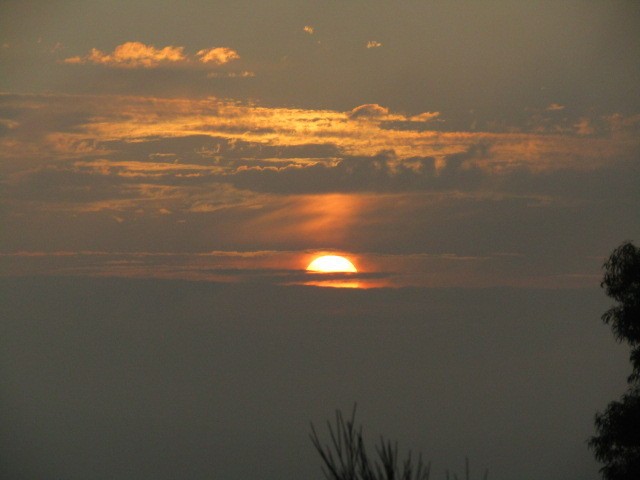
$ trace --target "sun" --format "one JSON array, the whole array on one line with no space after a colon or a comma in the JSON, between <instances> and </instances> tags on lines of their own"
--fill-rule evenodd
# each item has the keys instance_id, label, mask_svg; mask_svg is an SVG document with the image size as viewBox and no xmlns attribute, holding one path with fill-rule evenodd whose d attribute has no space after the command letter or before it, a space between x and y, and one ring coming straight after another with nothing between
<instances>
[{"instance_id":1,"label":"sun","mask_svg":"<svg viewBox=\"0 0 640 480\"><path fill-rule=\"evenodd\" d=\"M327 256L322 256L315 259L308 265L306 270L312 272L321 272L326 273L343 272L356 273L357 270L353 263L344 257L332 255L325 255Z\"/></svg>"}]
</instances>

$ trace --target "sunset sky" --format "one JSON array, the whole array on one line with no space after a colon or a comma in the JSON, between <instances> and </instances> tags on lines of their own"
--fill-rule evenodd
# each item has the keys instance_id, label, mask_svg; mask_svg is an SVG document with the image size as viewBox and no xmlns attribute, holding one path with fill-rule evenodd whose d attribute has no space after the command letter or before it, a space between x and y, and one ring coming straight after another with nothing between
<instances>
[{"instance_id":1,"label":"sunset sky","mask_svg":"<svg viewBox=\"0 0 640 480\"><path fill-rule=\"evenodd\" d=\"M19 478L179 478L322 478L306 435L309 419L318 422L357 401L372 434L386 433L434 461L436 478L468 455L494 479L597 479L597 467L584 443L592 431L593 414L621 392L626 374L626 353L598 321L608 302L598 288L603 260L622 240L640 241L640 4L629 1L245 1L69 1L3 0L0 4L0 269L9 316L2 370L13 379L0 397L18 413L0 439L16 451L3 468ZM109 433L110 442L87 453L80 448L97 414L89 408L98 380L73 371L78 364L95 359L95 351L69 348L74 333L79 340L95 335L100 356L124 338L131 341L117 354L139 387L119 382L102 400L115 418L137 417L123 398L141 388L151 397L193 394L185 404L210 420L211 430L192 425L166 406L140 421L135 443L125 426ZM220 398L215 416L208 413L202 375L149 378L148 372L167 372L167 364L146 359L140 370L132 357L139 331L129 326L117 335L111 329L140 320L151 332L149 356L162 359L162 350L190 352L207 317L207 334L218 339L185 369L222 369L233 379L246 378L252 395L292 365L303 365L298 385L283 385L280 396L243 402L248 419L232 421L232 398ZM453 391L433 393L432 380L475 383L475 370L503 379L512 355L528 351L534 356L521 365L540 381L535 394L545 396L516 415L495 407L481 423L453 418L439 426L428 423L443 408L453 417L472 408ZM179 432L165 440L180 451L201 450L216 458L232 458L212 438L239 436L262 469L242 470L234 459L226 463L171 462L150 444L115 477L107 474L118 461L104 452L131 443L145 444L144 428L159 429L157 418L171 418ZM318 276L304 271L313 258L323 254L345 255L359 269L348 278L357 291L316 288ZM66 401L49 401L48 381L66 384L87 416L75 418ZM525 417L541 431L494 432L496 449L482 448L491 425L512 425ZM521 383L494 389L488 380L473 387L484 400L516 390L522 399L533 386ZM302 454L265 457L265 446L271 437L295 444ZM49 447L31 447L35 437L59 444L65 462L55 463ZM425 365L414 389L403 375L416 362ZM119 368L105 358L93 371L121 378ZM586 389L570 392L558 374L563 368ZM301 344L272 359L272 349L290 337ZM83 323L101 304L107 309L94 330ZM221 353L218 333L224 330L238 350ZM441 353L408 355L422 340ZM51 360L53 380L43 380L33 372ZM51 357L42 353L40 335L52 335ZM262 374L247 367L260 365L265 354L274 361ZM471 349L447 361L458 340ZM574 403L581 405L581 417L563 417ZM395 424L383 412L405 410ZM379 350L386 361L377 366L370 349ZM167 463L164 468L144 470L158 458ZM193 330L180 335L172 318ZM246 432L250 425L265 425L261 434ZM378 387L345 388L370 380ZM417 431L412 418L423 419L424 431ZM339 360L356 362L344 373ZM523 335L522 317L532 330ZM229 298L221 307L211 298ZM66 425L70 435L56 439Z\"/></svg>"}]
</instances>

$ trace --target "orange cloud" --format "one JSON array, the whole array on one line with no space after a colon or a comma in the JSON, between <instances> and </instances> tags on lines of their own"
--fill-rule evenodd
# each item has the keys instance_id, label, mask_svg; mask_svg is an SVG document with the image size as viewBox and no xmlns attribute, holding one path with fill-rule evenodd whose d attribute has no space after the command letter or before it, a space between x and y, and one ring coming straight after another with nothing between
<instances>
[{"instance_id":1,"label":"orange cloud","mask_svg":"<svg viewBox=\"0 0 640 480\"><path fill-rule=\"evenodd\" d=\"M575 129L577 134L583 136L593 135L596 132L589 118L581 117L578 122L574 124Z\"/></svg>"},{"instance_id":2,"label":"orange cloud","mask_svg":"<svg viewBox=\"0 0 640 480\"><path fill-rule=\"evenodd\" d=\"M381 106L377 104L364 104L356 107L348 113L349 118L355 119L358 118L372 118L385 116L389 114L389 109Z\"/></svg>"},{"instance_id":3,"label":"orange cloud","mask_svg":"<svg viewBox=\"0 0 640 480\"><path fill-rule=\"evenodd\" d=\"M416 115L412 116L410 119L411 121L426 122L433 120L438 117L440 116L440 112L423 112L423 113Z\"/></svg>"},{"instance_id":4,"label":"orange cloud","mask_svg":"<svg viewBox=\"0 0 640 480\"><path fill-rule=\"evenodd\" d=\"M91 49L87 55L70 57L62 61L67 64L94 64L120 68L155 68L170 65L185 65L195 62L217 66L225 64L240 57L236 50L226 47L218 47L199 50L196 54L197 59L191 58L184 53L184 46L168 46L161 48L139 42L126 42L114 48L113 52L107 53L95 48ZM250 75L236 75L240 76L252 76Z\"/></svg>"},{"instance_id":5,"label":"orange cloud","mask_svg":"<svg viewBox=\"0 0 640 480\"><path fill-rule=\"evenodd\" d=\"M560 111L565 109L565 106L557 103L552 103L545 109L548 111Z\"/></svg>"},{"instance_id":6,"label":"orange cloud","mask_svg":"<svg viewBox=\"0 0 640 480\"><path fill-rule=\"evenodd\" d=\"M314 27L307 25L308 26L304 26L303 30L310 35L313 35L314 33Z\"/></svg>"},{"instance_id":7,"label":"orange cloud","mask_svg":"<svg viewBox=\"0 0 640 480\"><path fill-rule=\"evenodd\" d=\"M230 48L224 47L217 47L213 48L199 50L196 55L199 57L200 62L205 63L211 63L215 65L222 65L234 60L240 59L238 52Z\"/></svg>"},{"instance_id":8,"label":"orange cloud","mask_svg":"<svg viewBox=\"0 0 640 480\"><path fill-rule=\"evenodd\" d=\"M84 64L88 63L97 64L121 68L155 68L159 66L179 62L184 62L186 58L183 52L184 47L167 46L160 49L156 48L152 45L147 45L140 42L125 42L115 48L113 52L109 53L93 48L88 55L72 57L65 59L63 63L74 64Z\"/></svg>"},{"instance_id":9,"label":"orange cloud","mask_svg":"<svg viewBox=\"0 0 640 480\"><path fill-rule=\"evenodd\" d=\"M373 156L383 152L394 152L385 163L391 169L418 157L433 157L437 161L453 154L466 152L473 145L484 143L491 146L490 155L467 160L482 168L498 172L525 167L534 171L566 168L587 169L609 164L617 158L626 158L637 150L640 121L624 116L608 122L617 126L603 130L595 118L591 123L585 119L565 134L538 134L534 132L491 132L437 131L426 129L389 128L389 122L426 121L436 115L426 112L412 117L390 112L379 104L365 104L348 111L274 108L228 102L211 98L198 100L131 97L86 97L32 96L16 97L0 96L0 101L4 106L25 110L24 117L0 138L0 147L6 159L18 166L29 160L33 166L37 158L77 159L88 156L107 156L118 142L134 145L149 138L160 137L167 139L203 135L213 138L223 138L227 144L223 148L229 152L243 144L261 145L274 151L269 156L277 158L279 149L303 149L310 145L323 145L333 151L321 157ZM62 113L73 111L80 103L88 110L95 112L93 119L78 118L79 123L73 130L33 133L42 109ZM305 160L296 163L315 164L320 156L312 151L297 150ZM222 152L210 151L210 158L217 158Z\"/></svg>"},{"instance_id":10,"label":"orange cloud","mask_svg":"<svg viewBox=\"0 0 640 480\"><path fill-rule=\"evenodd\" d=\"M382 43L379 42L374 40L371 40L367 42L366 47L367 49L374 48L378 48L382 46Z\"/></svg>"}]
</instances>

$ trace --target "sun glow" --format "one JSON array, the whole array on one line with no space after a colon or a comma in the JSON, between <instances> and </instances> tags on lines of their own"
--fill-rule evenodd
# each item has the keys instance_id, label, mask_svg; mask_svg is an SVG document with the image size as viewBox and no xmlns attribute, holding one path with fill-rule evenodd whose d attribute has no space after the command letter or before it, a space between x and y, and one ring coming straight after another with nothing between
<instances>
[{"instance_id":1,"label":"sun glow","mask_svg":"<svg viewBox=\"0 0 640 480\"><path fill-rule=\"evenodd\" d=\"M322 256L315 259L308 265L306 270L311 272L334 273L341 272L354 273L358 272L356 268L348 259L340 256L328 255L326 256Z\"/></svg>"}]
</instances>

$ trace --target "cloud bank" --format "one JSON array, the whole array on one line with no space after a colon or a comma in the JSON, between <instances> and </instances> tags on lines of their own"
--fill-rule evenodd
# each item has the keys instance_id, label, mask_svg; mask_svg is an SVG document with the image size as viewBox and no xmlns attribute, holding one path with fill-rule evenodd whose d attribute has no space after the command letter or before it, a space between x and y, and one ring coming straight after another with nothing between
<instances>
[{"instance_id":1,"label":"cloud bank","mask_svg":"<svg viewBox=\"0 0 640 480\"><path fill-rule=\"evenodd\" d=\"M620 234L636 225L640 118L622 115L589 118L590 134L584 134L579 118L563 117L554 125L551 111L547 123L533 122L530 131L446 131L446 121L437 111L407 116L377 104L364 104L347 111L265 107L210 98L197 100L144 97L37 95L1 95L2 203L8 213L2 239L4 252L95 251L190 253L212 251L293 251L301 258L307 250L361 252L365 272L405 272L387 277L393 285L584 285L597 277L601 259ZM161 262L145 266L144 273L191 279L199 269L196 259L170 269ZM105 257L93 257L92 272L131 273L131 266L107 264ZM21 256L3 260L23 272L47 267ZM414 255L448 259L446 267L416 262ZM209 272L229 267L216 260L208 265ZM385 255L394 255L392 263L386 263Z\"/></svg>"}]
</instances>

